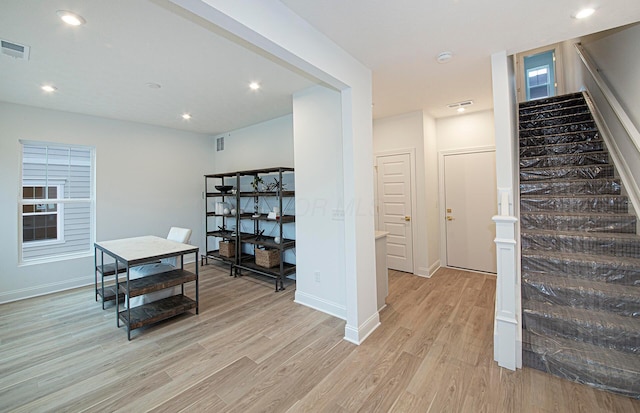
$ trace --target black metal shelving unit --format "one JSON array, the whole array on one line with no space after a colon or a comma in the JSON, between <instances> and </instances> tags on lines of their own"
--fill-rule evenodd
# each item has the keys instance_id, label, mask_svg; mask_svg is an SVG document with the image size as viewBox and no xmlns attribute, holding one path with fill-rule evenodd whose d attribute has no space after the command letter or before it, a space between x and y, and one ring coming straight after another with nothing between
<instances>
[{"instance_id":1,"label":"black metal shelving unit","mask_svg":"<svg viewBox=\"0 0 640 413\"><path fill-rule=\"evenodd\" d=\"M230 201L234 202L233 209L237 203L237 196L229 191L222 192L214 187L220 185L227 185L235 188L237 184L237 173L226 173L224 174L217 174L205 175L205 252L201 258L201 265L208 264L208 260L211 259L225 263L229 265L229 274L233 275L233 266L236 261L236 256L228 257L221 254L218 246L220 241L231 241L235 242L236 237L235 230L237 223L237 218L232 214L225 214L215 210L215 203ZM232 228L227 227L231 224Z\"/></svg>"},{"instance_id":2,"label":"black metal shelving unit","mask_svg":"<svg viewBox=\"0 0 640 413\"><path fill-rule=\"evenodd\" d=\"M207 238L206 253L202 258L205 264L209 258L230 264L230 275L243 276L243 271L262 275L275 279L275 291L285 290L285 279L296 272L295 264L285 261L285 252L296 249L295 239L285 238L286 232L294 233L295 215L291 208L295 195L295 189L285 187L294 183L290 181L284 185L285 178L293 178L294 168L277 167L220 174L205 175L205 200L207 206L206 229ZM279 265L269 268L256 264L255 249L277 250L279 257ZM237 214L222 215L211 212L210 200L215 198L230 199ZM221 256L218 249L213 249L214 239L234 241L235 245L235 254L232 258ZM234 185L235 193L227 194L210 191L214 185ZM209 220L212 216L220 219L223 225L212 228ZM280 213L275 219L269 215L275 205ZM254 211L241 211L243 203ZM264 232L270 227L272 229L266 236ZM236 226L228 228L232 221ZM289 225L293 231L285 231ZM269 211L265 213L265 206Z\"/></svg>"}]
</instances>

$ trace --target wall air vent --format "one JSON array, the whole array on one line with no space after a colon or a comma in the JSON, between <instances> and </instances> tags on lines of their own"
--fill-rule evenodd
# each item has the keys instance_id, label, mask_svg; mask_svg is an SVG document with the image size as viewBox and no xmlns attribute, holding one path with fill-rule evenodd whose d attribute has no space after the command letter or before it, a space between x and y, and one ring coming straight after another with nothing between
<instances>
[{"instance_id":1,"label":"wall air vent","mask_svg":"<svg viewBox=\"0 0 640 413\"><path fill-rule=\"evenodd\" d=\"M224 149L224 137L220 137L216 139L216 150L219 151L223 151Z\"/></svg>"},{"instance_id":2,"label":"wall air vent","mask_svg":"<svg viewBox=\"0 0 640 413\"><path fill-rule=\"evenodd\" d=\"M12 42L0 38L0 53L17 59L25 60L29 60L30 47Z\"/></svg>"},{"instance_id":3,"label":"wall air vent","mask_svg":"<svg viewBox=\"0 0 640 413\"><path fill-rule=\"evenodd\" d=\"M471 100L466 100L468 101L464 101L455 103L448 104L447 107L450 108L454 109L458 108L463 107L463 108L469 106L473 104L473 101Z\"/></svg>"}]
</instances>

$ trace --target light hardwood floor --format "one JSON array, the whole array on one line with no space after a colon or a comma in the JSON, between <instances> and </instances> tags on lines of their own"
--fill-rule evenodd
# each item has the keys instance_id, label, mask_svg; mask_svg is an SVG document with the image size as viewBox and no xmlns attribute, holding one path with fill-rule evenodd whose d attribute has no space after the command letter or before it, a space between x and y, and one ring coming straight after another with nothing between
<instances>
[{"instance_id":1,"label":"light hardwood floor","mask_svg":"<svg viewBox=\"0 0 640 413\"><path fill-rule=\"evenodd\" d=\"M275 294L271 286L249 277L229 278L227 269L211 265L202 268L200 315L187 314L149 328L134 331L130 343L123 328L117 329L113 305L104 310L94 301L92 288L84 288L0 306L0 411L33 412L41 411L208 412L535 412L640 412L640 401L599 391L526 368L513 372L499 368L493 360L492 328L495 276L441 269L430 280L391 270L388 304L381 314L382 325L359 347L342 340L345 322L294 303L294 287Z\"/></svg>"}]
</instances>

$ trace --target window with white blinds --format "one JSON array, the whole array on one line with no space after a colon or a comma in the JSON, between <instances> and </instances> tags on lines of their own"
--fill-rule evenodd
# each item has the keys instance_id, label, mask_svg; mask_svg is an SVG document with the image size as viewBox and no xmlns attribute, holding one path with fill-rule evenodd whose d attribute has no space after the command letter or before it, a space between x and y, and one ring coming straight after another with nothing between
<instances>
[{"instance_id":1,"label":"window with white blinds","mask_svg":"<svg viewBox=\"0 0 640 413\"><path fill-rule=\"evenodd\" d=\"M22 142L22 185L19 209L21 216L20 220L21 262L26 262L74 256L80 254L91 253L94 222L94 151L92 147L58 145L47 143Z\"/></svg>"}]
</instances>

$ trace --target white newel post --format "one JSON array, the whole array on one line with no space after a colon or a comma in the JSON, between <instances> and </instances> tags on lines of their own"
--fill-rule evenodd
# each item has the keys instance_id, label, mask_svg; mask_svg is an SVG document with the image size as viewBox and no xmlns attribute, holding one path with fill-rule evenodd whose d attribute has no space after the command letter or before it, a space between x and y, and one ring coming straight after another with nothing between
<instances>
[{"instance_id":1,"label":"white newel post","mask_svg":"<svg viewBox=\"0 0 640 413\"><path fill-rule=\"evenodd\" d=\"M492 218L496 224L496 234L497 268L498 274L496 286L496 300L494 330L494 358L500 366L514 370L522 366L522 353L520 315L520 283L515 264L517 259L517 244L515 238L515 229L517 221L516 217L499 215Z\"/></svg>"},{"instance_id":2,"label":"white newel post","mask_svg":"<svg viewBox=\"0 0 640 413\"><path fill-rule=\"evenodd\" d=\"M515 76L513 60L507 55L505 50L492 55L492 74L496 144L496 171L498 191L498 215L492 218L496 225L497 274L494 331L494 358L500 366L514 370L522 367L522 345L521 300L519 265L519 232L517 224L518 203L517 194L518 181L517 177L518 171L517 118Z\"/></svg>"}]
</instances>

